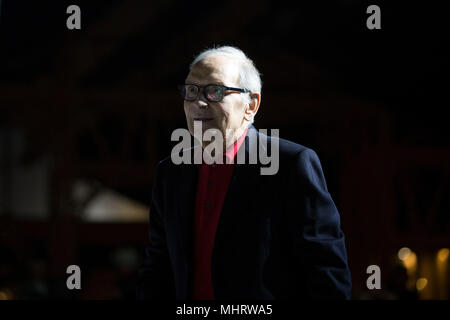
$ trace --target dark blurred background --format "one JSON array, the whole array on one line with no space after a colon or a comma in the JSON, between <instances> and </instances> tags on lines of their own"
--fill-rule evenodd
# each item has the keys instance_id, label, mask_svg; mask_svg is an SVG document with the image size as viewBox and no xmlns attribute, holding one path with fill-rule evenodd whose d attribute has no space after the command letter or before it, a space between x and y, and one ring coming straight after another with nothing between
<instances>
[{"instance_id":1,"label":"dark blurred background","mask_svg":"<svg viewBox=\"0 0 450 320\"><path fill-rule=\"evenodd\" d=\"M330 192L341 214L354 286L353 299L448 299L450 294L448 258L450 242L450 145L447 114L449 85L448 12L439 2L370 2L350 0L285 2L281 1L146 1L142 0L56 1L1 1L0 30L0 299L133 299L136 270L142 261L148 237L148 208L153 177L157 162L168 155L173 145L169 138L174 128L185 127L184 113L176 85L183 82L194 54L214 45L235 45L245 51L263 74L262 106L254 122L257 129L280 128L280 136L314 149L321 159ZM66 289L66 267L78 264L82 271L82 290ZM367 290L367 267L373 264L381 267L382 290ZM381 31L366 28L367 8L372 3L381 7ZM66 9L71 3L81 7L81 30L68 30Z\"/></svg>"}]
</instances>

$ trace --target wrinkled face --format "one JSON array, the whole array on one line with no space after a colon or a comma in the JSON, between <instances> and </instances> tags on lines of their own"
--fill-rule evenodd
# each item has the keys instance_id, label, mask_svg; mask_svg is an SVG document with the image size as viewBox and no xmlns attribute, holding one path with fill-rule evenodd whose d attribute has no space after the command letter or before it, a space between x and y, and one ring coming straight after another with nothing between
<instances>
[{"instance_id":1,"label":"wrinkled face","mask_svg":"<svg viewBox=\"0 0 450 320\"><path fill-rule=\"evenodd\" d=\"M194 121L201 121L203 134L207 129L214 128L220 130L225 140L227 137L227 129L229 129L232 135L241 129L246 125L244 121L244 114L245 110L248 105L244 94L234 91L226 91L222 101L218 102L210 102L203 96L203 89L195 101L184 101L184 108L187 122L190 133L194 136ZM212 84L217 84L232 87L240 88L239 79L239 64L231 58L222 56L210 56L195 64L192 68L185 81L186 84L193 84L201 86Z\"/></svg>"}]
</instances>

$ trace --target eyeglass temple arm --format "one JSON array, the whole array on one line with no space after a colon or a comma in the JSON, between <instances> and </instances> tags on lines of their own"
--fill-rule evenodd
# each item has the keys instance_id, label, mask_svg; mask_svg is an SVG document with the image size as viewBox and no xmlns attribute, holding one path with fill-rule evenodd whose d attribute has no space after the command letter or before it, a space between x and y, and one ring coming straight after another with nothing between
<instances>
[{"instance_id":1,"label":"eyeglass temple arm","mask_svg":"<svg viewBox=\"0 0 450 320\"><path fill-rule=\"evenodd\" d=\"M238 88L223 86L228 90L233 90L242 92L247 93L245 92L250 92L250 90L246 89Z\"/></svg>"}]
</instances>

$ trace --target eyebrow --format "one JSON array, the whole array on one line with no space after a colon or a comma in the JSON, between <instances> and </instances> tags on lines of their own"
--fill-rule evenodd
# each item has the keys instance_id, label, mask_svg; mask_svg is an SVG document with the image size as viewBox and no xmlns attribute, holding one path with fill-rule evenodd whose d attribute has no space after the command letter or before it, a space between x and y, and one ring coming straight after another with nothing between
<instances>
[{"instance_id":1,"label":"eyebrow","mask_svg":"<svg viewBox=\"0 0 450 320\"><path fill-rule=\"evenodd\" d=\"M225 84L217 81L216 82L212 82L205 84L205 86L208 85L215 85L226 86ZM193 82L187 81L185 81L185 84L187 84L197 85L202 86L198 84Z\"/></svg>"}]
</instances>

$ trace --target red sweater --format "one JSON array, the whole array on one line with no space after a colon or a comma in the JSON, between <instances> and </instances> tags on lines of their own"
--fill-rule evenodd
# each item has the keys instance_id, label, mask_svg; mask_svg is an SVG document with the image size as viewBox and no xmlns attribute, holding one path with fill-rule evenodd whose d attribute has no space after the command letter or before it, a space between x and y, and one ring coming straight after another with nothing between
<instances>
[{"instance_id":1,"label":"red sweater","mask_svg":"<svg viewBox=\"0 0 450 320\"><path fill-rule=\"evenodd\" d=\"M220 164L210 165L203 163L199 165L197 191L195 209L194 272L193 291L192 296L194 300L210 300L214 299L214 295L211 277L211 258L216 230L223 204L235 164ZM242 136L227 150L226 155L231 163L244 140L247 132L247 128Z\"/></svg>"}]
</instances>

